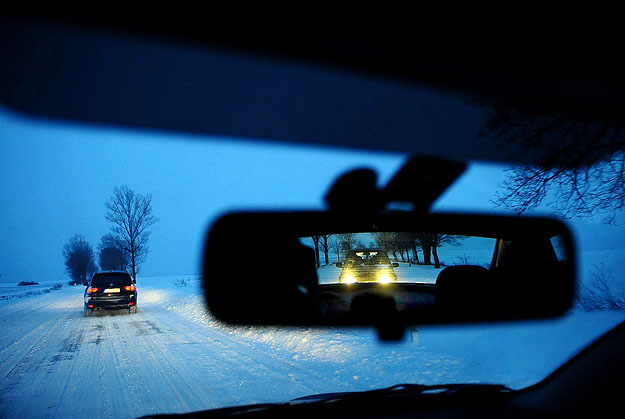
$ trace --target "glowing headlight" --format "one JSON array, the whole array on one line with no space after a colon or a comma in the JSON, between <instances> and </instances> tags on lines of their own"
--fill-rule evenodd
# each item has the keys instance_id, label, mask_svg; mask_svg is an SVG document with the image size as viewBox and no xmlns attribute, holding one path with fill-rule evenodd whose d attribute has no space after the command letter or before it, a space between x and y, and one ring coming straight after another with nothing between
<instances>
[{"instance_id":1,"label":"glowing headlight","mask_svg":"<svg viewBox=\"0 0 625 419\"><path fill-rule=\"evenodd\" d=\"M383 284L387 284L391 282L393 282L392 281L391 277L387 274L381 274L378 279L378 282Z\"/></svg>"},{"instance_id":2,"label":"glowing headlight","mask_svg":"<svg viewBox=\"0 0 625 419\"><path fill-rule=\"evenodd\" d=\"M343 278L343 283L350 284L352 284L356 282L356 281L355 277L351 274L345 274Z\"/></svg>"}]
</instances>

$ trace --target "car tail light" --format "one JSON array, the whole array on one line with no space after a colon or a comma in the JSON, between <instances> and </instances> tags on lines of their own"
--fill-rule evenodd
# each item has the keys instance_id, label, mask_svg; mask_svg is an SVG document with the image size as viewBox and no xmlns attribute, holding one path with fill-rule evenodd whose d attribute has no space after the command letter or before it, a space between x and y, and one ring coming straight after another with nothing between
<instances>
[{"instance_id":1,"label":"car tail light","mask_svg":"<svg viewBox=\"0 0 625 419\"><path fill-rule=\"evenodd\" d=\"M99 288L90 287L87 289L87 293L89 294L97 292Z\"/></svg>"},{"instance_id":2,"label":"car tail light","mask_svg":"<svg viewBox=\"0 0 625 419\"><path fill-rule=\"evenodd\" d=\"M129 302L129 306L135 305L134 304L134 302Z\"/></svg>"},{"instance_id":3,"label":"car tail light","mask_svg":"<svg viewBox=\"0 0 625 419\"><path fill-rule=\"evenodd\" d=\"M134 292L135 290L136 289L134 285L128 285L130 286L125 286L124 289L128 291Z\"/></svg>"}]
</instances>

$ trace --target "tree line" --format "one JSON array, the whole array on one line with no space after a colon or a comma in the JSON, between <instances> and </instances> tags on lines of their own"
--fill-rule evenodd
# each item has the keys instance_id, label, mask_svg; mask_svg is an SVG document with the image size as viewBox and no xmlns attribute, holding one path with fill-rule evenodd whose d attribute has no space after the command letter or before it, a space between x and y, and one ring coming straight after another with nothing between
<instances>
[{"instance_id":1,"label":"tree line","mask_svg":"<svg viewBox=\"0 0 625 419\"><path fill-rule=\"evenodd\" d=\"M441 267L438 249L442 244L458 245L463 236L434 233L394 232L378 232L372 234L376 247L385 250L390 257L397 261L428 265L434 264L435 268ZM338 260L345 256L349 250L363 246L355 233L346 233L342 234L331 234L311 236L314 246L317 269L321 266L321 254L326 265L329 265L329 253L335 254ZM419 259L418 247L423 255L423 260Z\"/></svg>"},{"instance_id":2,"label":"tree line","mask_svg":"<svg viewBox=\"0 0 625 419\"><path fill-rule=\"evenodd\" d=\"M141 264L145 261L149 252L148 243L150 235L149 228L159 220L153 215L152 196L138 194L125 186L115 187L112 198L105 203L107 210L106 219L110 224L111 231L103 236L97 246L97 253L83 235L78 234L72 237L63 247L66 270L71 279L69 284L85 284L90 276L98 270L117 270L128 271L135 281Z\"/></svg>"},{"instance_id":3,"label":"tree line","mask_svg":"<svg viewBox=\"0 0 625 419\"><path fill-rule=\"evenodd\" d=\"M379 247L383 249L396 260L398 260L397 254L399 254L402 262L408 262L418 264L430 265L434 264L436 269L441 267L438 251L438 248L443 244L457 245L463 236L435 233L395 232L381 232L373 234ZM423 260L419 260L417 248L421 248Z\"/></svg>"}]
</instances>

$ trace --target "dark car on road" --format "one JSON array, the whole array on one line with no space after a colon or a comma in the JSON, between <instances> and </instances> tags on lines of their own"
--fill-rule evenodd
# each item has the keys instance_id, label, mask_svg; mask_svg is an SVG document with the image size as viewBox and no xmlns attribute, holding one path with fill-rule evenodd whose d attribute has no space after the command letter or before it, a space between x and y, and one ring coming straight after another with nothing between
<instances>
[{"instance_id":1,"label":"dark car on road","mask_svg":"<svg viewBox=\"0 0 625 419\"><path fill-rule=\"evenodd\" d=\"M398 267L398 263L391 263L390 259L385 251L381 249L371 249L363 248L361 249L353 249L348 252L344 263L337 263L337 267L343 269L339 277L339 282L343 284L364 283L377 283L384 284L396 282L397 278L393 268Z\"/></svg>"},{"instance_id":2,"label":"dark car on road","mask_svg":"<svg viewBox=\"0 0 625 419\"><path fill-rule=\"evenodd\" d=\"M106 271L95 273L85 291L84 298L84 315L89 316L96 310L128 310L129 313L136 313L137 309L137 292L136 287L130 274L124 271Z\"/></svg>"}]
</instances>

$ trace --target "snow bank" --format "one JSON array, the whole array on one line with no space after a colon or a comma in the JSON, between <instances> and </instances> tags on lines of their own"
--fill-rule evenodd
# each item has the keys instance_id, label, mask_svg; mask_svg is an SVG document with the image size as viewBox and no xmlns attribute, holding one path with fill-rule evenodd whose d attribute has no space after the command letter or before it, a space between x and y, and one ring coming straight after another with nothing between
<instances>
[{"instance_id":1,"label":"snow bank","mask_svg":"<svg viewBox=\"0 0 625 419\"><path fill-rule=\"evenodd\" d=\"M20 286L16 283L8 283L0 282L0 305L9 303L9 302L32 297L56 291L62 288L64 284L57 281L43 281L33 285Z\"/></svg>"},{"instance_id":2,"label":"snow bank","mask_svg":"<svg viewBox=\"0 0 625 419\"><path fill-rule=\"evenodd\" d=\"M269 357L292 369L293 379L306 383L312 370L335 391L363 390L406 382L430 384L461 382L501 383L513 388L521 388L539 381L595 339L625 319L625 311L586 312L577 308L564 318L541 321L472 326L420 327L405 335L402 341L394 343L381 343L372 329L337 329L236 327L224 324L213 318L205 307L201 287L201 280L198 274L160 277L142 277L138 278L139 310L145 314L168 311L200 327L209 336L239 343L248 350L250 362L259 357ZM34 288L3 285L0 289L1 304L29 305L27 298L50 301L49 308L56 299L55 295L68 295L70 299L58 299L64 308L69 300L78 305L81 299L83 287L64 286L59 290L54 289L55 283L42 283Z\"/></svg>"},{"instance_id":3,"label":"snow bank","mask_svg":"<svg viewBox=\"0 0 625 419\"><path fill-rule=\"evenodd\" d=\"M313 368L336 382L345 384L344 389L361 390L396 384L402 382L415 382L429 384L459 382L477 382L502 383L513 388L520 388L533 384L546 376L595 339L625 319L625 311L586 312L575 309L567 316L561 319L516 323L454 327L421 327L406 335L400 343L379 343L373 329L331 329L236 327L223 324L212 317L204 305L199 275L146 278L141 280L140 305L157 301L189 320L220 331L236 339L249 343L252 348L277 354L286 361Z\"/></svg>"}]
</instances>

